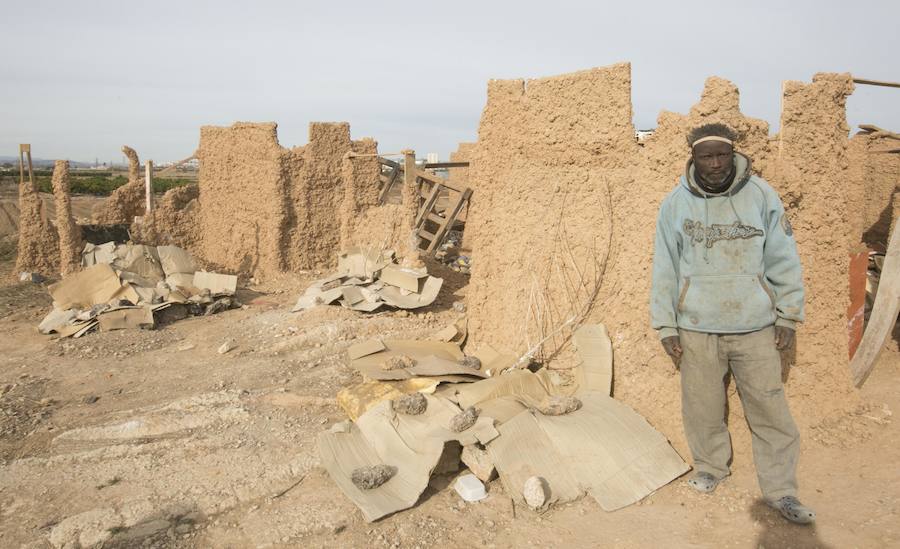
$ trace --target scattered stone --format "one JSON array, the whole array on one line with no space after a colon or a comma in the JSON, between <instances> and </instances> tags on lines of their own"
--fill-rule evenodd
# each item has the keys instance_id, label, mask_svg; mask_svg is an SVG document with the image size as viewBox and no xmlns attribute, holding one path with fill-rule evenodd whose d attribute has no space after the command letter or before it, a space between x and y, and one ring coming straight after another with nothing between
<instances>
[{"instance_id":1,"label":"scattered stone","mask_svg":"<svg viewBox=\"0 0 900 549\"><path fill-rule=\"evenodd\" d=\"M229 340L222 344L218 349L218 354L225 354L234 349L237 345L233 340Z\"/></svg>"},{"instance_id":2,"label":"scattered stone","mask_svg":"<svg viewBox=\"0 0 900 549\"><path fill-rule=\"evenodd\" d=\"M470 368L474 370L481 370L481 361L477 357L471 356L466 356L459 361L459 365Z\"/></svg>"},{"instance_id":3,"label":"scattered stone","mask_svg":"<svg viewBox=\"0 0 900 549\"><path fill-rule=\"evenodd\" d=\"M452 306L454 310L460 313L465 313L466 311L466 306L463 302L458 301L454 302L453 302Z\"/></svg>"},{"instance_id":4,"label":"scattered stone","mask_svg":"<svg viewBox=\"0 0 900 549\"><path fill-rule=\"evenodd\" d=\"M19 282L25 282L42 283L47 279L39 273L29 272L21 272L19 276Z\"/></svg>"},{"instance_id":5,"label":"scattered stone","mask_svg":"<svg viewBox=\"0 0 900 549\"><path fill-rule=\"evenodd\" d=\"M462 432L474 425L478 418L480 411L473 407L470 407L451 418L449 425L449 429L455 432Z\"/></svg>"},{"instance_id":6,"label":"scattered stone","mask_svg":"<svg viewBox=\"0 0 900 549\"><path fill-rule=\"evenodd\" d=\"M92 404L98 401L100 397L95 395L91 395L89 396L88 396L83 399L83 403L88 404Z\"/></svg>"},{"instance_id":7,"label":"scattered stone","mask_svg":"<svg viewBox=\"0 0 900 549\"><path fill-rule=\"evenodd\" d=\"M386 371L410 368L414 367L417 363L415 359L407 355L394 355L389 357L380 364L380 368Z\"/></svg>"},{"instance_id":8,"label":"scattered stone","mask_svg":"<svg viewBox=\"0 0 900 549\"><path fill-rule=\"evenodd\" d=\"M187 351L192 349L195 347L193 343L187 342L185 342L181 344L176 348L178 351Z\"/></svg>"},{"instance_id":9,"label":"scattered stone","mask_svg":"<svg viewBox=\"0 0 900 549\"><path fill-rule=\"evenodd\" d=\"M428 404L426 397L421 393L416 392L416 393L404 395L393 400L391 404L393 411L409 415L420 415L426 411Z\"/></svg>"},{"instance_id":10,"label":"scattered stone","mask_svg":"<svg viewBox=\"0 0 900 549\"><path fill-rule=\"evenodd\" d=\"M581 408L582 403L578 398L571 396L547 396L540 404L538 408L543 415L554 416L564 415L575 411Z\"/></svg>"},{"instance_id":11,"label":"scattered stone","mask_svg":"<svg viewBox=\"0 0 900 549\"><path fill-rule=\"evenodd\" d=\"M485 483L490 481L497 476L496 469L487 451L477 445L474 444L463 447L460 457L460 459L478 479Z\"/></svg>"},{"instance_id":12,"label":"scattered stone","mask_svg":"<svg viewBox=\"0 0 900 549\"><path fill-rule=\"evenodd\" d=\"M397 472L397 468L393 466L382 464L377 465L360 467L352 471L351 475L351 479L354 485L361 490L370 490L378 487L382 485L392 478Z\"/></svg>"},{"instance_id":13,"label":"scattered stone","mask_svg":"<svg viewBox=\"0 0 900 549\"><path fill-rule=\"evenodd\" d=\"M526 480L523 489L523 496L527 505L534 510L538 510L543 508L547 502L548 496L548 492L546 482L542 477L532 476Z\"/></svg>"}]
</instances>

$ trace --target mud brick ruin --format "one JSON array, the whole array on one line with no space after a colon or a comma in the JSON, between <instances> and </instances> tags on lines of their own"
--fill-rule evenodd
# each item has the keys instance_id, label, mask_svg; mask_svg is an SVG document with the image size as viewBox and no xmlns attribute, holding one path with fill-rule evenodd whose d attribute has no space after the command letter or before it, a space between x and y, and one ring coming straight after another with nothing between
<instances>
[{"instance_id":1,"label":"mud brick ruin","mask_svg":"<svg viewBox=\"0 0 900 549\"><path fill-rule=\"evenodd\" d=\"M546 78L490 81L476 143L462 143L450 161L470 161L470 167L451 172L450 181L462 182L474 190L466 219L465 244L475 259L467 296L471 346L487 344L521 354L534 348L536 360L554 359L554 368L564 368L575 359L567 343L572 332L565 327L582 322L603 322L615 345L615 394L665 432L680 433L677 381L650 328L648 306L655 217L660 202L675 185L689 153L684 137L688 129L702 123L725 122L741 134L737 148L752 158L753 168L781 194L798 241L807 289L807 314L786 386L799 421L808 425L856 404L848 369L849 255L865 246L883 249L900 205L896 185L900 155L879 153L890 146L878 131L849 136L844 103L855 87L849 74L818 74L809 82L785 82L779 133L770 136L768 123L741 114L737 86L721 78L709 77L698 103L686 114L661 112L653 135L638 142L632 121L631 66L625 63ZM145 213L137 154L126 146L131 165L128 181L96 211L96 223L131 223L136 242L181 245L211 268L259 278L333 266L337 252L357 245L405 249L418 194L404 188L405 203L379 205L377 143L371 139L352 140L348 123L311 123L308 144L288 149L278 144L276 123L236 123L229 127L203 126L196 155L200 162L199 185L170 190L152 213ZM17 272L70 273L78 261L72 251L82 240L67 213L66 165L57 164L54 187L58 205L56 226L52 225L30 186L21 188L22 218Z\"/></svg>"}]
</instances>

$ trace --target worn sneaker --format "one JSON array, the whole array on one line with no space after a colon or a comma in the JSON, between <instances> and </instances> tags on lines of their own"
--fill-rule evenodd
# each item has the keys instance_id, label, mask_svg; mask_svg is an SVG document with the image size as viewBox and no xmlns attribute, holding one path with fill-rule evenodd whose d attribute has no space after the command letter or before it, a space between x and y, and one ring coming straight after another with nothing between
<instances>
[{"instance_id":1,"label":"worn sneaker","mask_svg":"<svg viewBox=\"0 0 900 549\"><path fill-rule=\"evenodd\" d=\"M766 503L771 507L778 510L785 519L794 523L801 524L808 524L814 522L816 515L813 510L805 506L794 496L786 496L776 500L767 500Z\"/></svg>"},{"instance_id":2,"label":"worn sneaker","mask_svg":"<svg viewBox=\"0 0 900 549\"><path fill-rule=\"evenodd\" d=\"M687 481L687 484L697 491L703 493L712 493L718 485L720 480L708 472L698 471Z\"/></svg>"}]
</instances>

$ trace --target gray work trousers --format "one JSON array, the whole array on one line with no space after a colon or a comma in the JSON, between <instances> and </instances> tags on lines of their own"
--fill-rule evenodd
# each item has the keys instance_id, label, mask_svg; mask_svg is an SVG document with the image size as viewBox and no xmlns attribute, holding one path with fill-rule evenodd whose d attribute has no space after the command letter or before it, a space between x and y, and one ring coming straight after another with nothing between
<instances>
[{"instance_id":1,"label":"gray work trousers","mask_svg":"<svg viewBox=\"0 0 900 549\"><path fill-rule=\"evenodd\" d=\"M782 385L780 356L774 342L774 326L743 334L716 334L679 330L683 354L680 366L682 386L682 406L685 434L693 455L695 469L723 479L728 474L732 451L725 415L727 398L725 380L731 370L752 436L753 455L760 487L764 498L775 500L788 495L795 496L797 488L796 471L799 454L799 434L790 412Z\"/></svg>"}]
</instances>

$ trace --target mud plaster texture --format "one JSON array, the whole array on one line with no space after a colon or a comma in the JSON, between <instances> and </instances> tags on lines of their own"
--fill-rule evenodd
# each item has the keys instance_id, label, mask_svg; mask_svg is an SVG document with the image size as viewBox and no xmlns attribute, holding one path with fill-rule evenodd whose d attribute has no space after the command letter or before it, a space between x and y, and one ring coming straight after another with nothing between
<instances>
[{"instance_id":1,"label":"mud plaster texture","mask_svg":"<svg viewBox=\"0 0 900 549\"><path fill-rule=\"evenodd\" d=\"M51 224L47 210L44 206L35 186L30 181L26 180L19 185L18 205L19 209L19 232L16 262L13 276L18 277L19 273L26 272L39 273L47 277L55 276L59 271L59 258L58 237L55 229Z\"/></svg>"},{"instance_id":2,"label":"mud plaster texture","mask_svg":"<svg viewBox=\"0 0 900 549\"><path fill-rule=\"evenodd\" d=\"M103 203L97 205L93 213L93 223L105 225L116 224L131 224L134 217L143 215L145 211L145 182L140 176L140 162L137 154L131 147L123 146L121 151L127 156L129 163L129 171L128 182L114 191Z\"/></svg>"},{"instance_id":3,"label":"mud plaster texture","mask_svg":"<svg viewBox=\"0 0 900 549\"><path fill-rule=\"evenodd\" d=\"M287 150L278 144L276 123L239 123L227 127L202 127L198 155L200 162L200 208L199 223L201 256L207 261L229 271L266 276L286 271L333 267L341 239L341 211L345 197L342 160L345 154L355 147L362 149L372 146L350 141L350 129L348 123L311 123L309 131L309 144Z\"/></svg>"},{"instance_id":4,"label":"mud plaster texture","mask_svg":"<svg viewBox=\"0 0 900 549\"><path fill-rule=\"evenodd\" d=\"M134 242L155 245L174 245L185 249L197 255L200 238L198 223L199 201L199 187L196 183L171 189L164 194L153 210L145 215L140 223L132 224L131 232Z\"/></svg>"},{"instance_id":5,"label":"mud plaster texture","mask_svg":"<svg viewBox=\"0 0 900 549\"><path fill-rule=\"evenodd\" d=\"M872 249L884 251L888 243L895 207L900 199L900 154L879 152L900 147L900 141L865 133L858 133L851 138L848 152L851 173L850 179L855 185L855 196L851 211L862 210L863 216L853 216L854 234L861 234L862 242Z\"/></svg>"},{"instance_id":6,"label":"mud plaster texture","mask_svg":"<svg viewBox=\"0 0 900 549\"><path fill-rule=\"evenodd\" d=\"M59 242L59 265L60 273L63 277L80 269L81 260L81 251L84 247L80 228L76 223L73 216L70 192L69 165L68 161L59 160L55 162L52 178L52 188L55 199L56 213L56 226Z\"/></svg>"},{"instance_id":7,"label":"mud plaster texture","mask_svg":"<svg viewBox=\"0 0 900 549\"><path fill-rule=\"evenodd\" d=\"M395 206L379 206L379 183L380 165L375 155L377 151L377 143L369 138L354 142L353 153L366 156L345 156L342 160L342 174L344 195L340 209L341 230L340 239L340 250L346 250L352 247L398 249L401 231L397 217L400 213Z\"/></svg>"},{"instance_id":8,"label":"mud plaster texture","mask_svg":"<svg viewBox=\"0 0 900 549\"><path fill-rule=\"evenodd\" d=\"M679 380L649 325L649 295L655 220L660 202L675 186L690 153L684 138L688 129L703 123L724 122L741 132L736 148L752 157L754 169L780 192L797 235L807 290L807 323L799 329L797 356L792 357L786 386L798 424L811 426L858 403L847 374L847 253L852 241L846 184L848 133L843 105L852 88L848 75L816 75L812 84L786 83L781 134L770 139L766 122L741 115L737 88L725 79L709 78L698 104L686 115L662 111L656 132L640 146L633 137L629 64L618 65L536 80L490 81L470 174L475 193L467 229L475 257L468 297L472 347L487 343L522 353L548 338L537 358L550 361L551 367L569 368L575 359L567 342L571 326L558 329L570 318L606 324L613 342L615 357L615 396L632 406L671 439L684 455L689 455L681 430ZM749 436L733 384L729 388L730 418L736 450L749 453ZM585 315L585 303L593 304Z\"/></svg>"}]
</instances>

